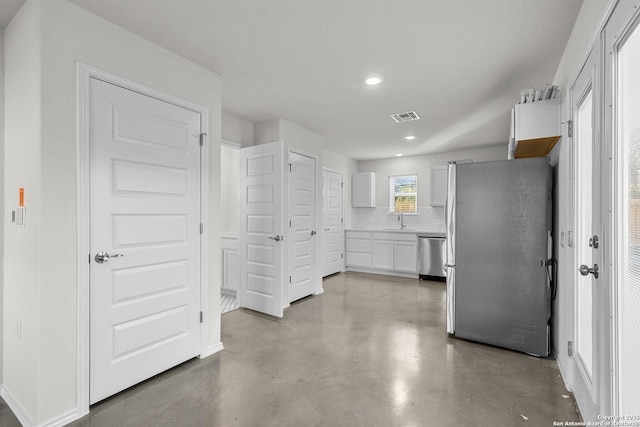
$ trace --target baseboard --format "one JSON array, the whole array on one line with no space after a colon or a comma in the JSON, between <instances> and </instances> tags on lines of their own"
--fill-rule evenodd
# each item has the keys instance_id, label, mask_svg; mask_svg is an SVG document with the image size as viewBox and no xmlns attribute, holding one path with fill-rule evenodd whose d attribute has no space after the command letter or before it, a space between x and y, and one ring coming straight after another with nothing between
<instances>
[{"instance_id":1,"label":"baseboard","mask_svg":"<svg viewBox=\"0 0 640 427\"><path fill-rule=\"evenodd\" d=\"M39 424L35 423L26 411L4 384L0 386L0 394L21 424L25 427L60 427L83 417L81 416L76 409L69 411L47 421Z\"/></svg>"},{"instance_id":2,"label":"baseboard","mask_svg":"<svg viewBox=\"0 0 640 427\"><path fill-rule=\"evenodd\" d=\"M319 290L314 293L315 296L320 295L324 293L324 289L323 288Z\"/></svg>"},{"instance_id":3,"label":"baseboard","mask_svg":"<svg viewBox=\"0 0 640 427\"><path fill-rule=\"evenodd\" d=\"M224 348L222 342L209 346L204 353L200 354L199 359L203 359L223 350Z\"/></svg>"},{"instance_id":4,"label":"baseboard","mask_svg":"<svg viewBox=\"0 0 640 427\"><path fill-rule=\"evenodd\" d=\"M35 426L35 422L31 418L27 412L4 384L0 388L0 395L5 401L14 414L18 419L21 424L25 427L30 427Z\"/></svg>"},{"instance_id":5,"label":"baseboard","mask_svg":"<svg viewBox=\"0 0 640 427\"><path fill-rule=\"evenodd\" d=\"M348 267L346 272L357 272L373 274L400 277L414 279L419 279L419 275L415 273L408 273L393 271L379 270L366 268L356 267Z\"/></svg>"},{"instance_id":6,"label":"baseboard","mask_svg":"<svg viewBox=\"0 0 640 427\"><path fill-rule=\"evenodd\" d=\"M559 369L561 377L564 383L565 387L568 391L572 391L572 385L569 380L568 373L565 369L563 364L561 363L559 358L558 357L557 353L554 353L555 361Z\"/></svg>"}]
</instances>

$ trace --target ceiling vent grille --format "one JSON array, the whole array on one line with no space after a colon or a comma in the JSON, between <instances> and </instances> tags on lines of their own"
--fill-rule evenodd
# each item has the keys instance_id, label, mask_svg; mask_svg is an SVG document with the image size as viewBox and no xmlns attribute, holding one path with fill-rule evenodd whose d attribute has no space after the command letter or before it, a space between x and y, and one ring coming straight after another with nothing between
<instances>
[{"instance_id":1,"label":"ceiling vent grille","mask_svg":"<svg viewBox=\"0 0 640 427\"><path fill-rule=\"evenodd\" d=\"M418 120L420 119L419 115L414 111L411 111L392 115L391 116L392 119L399 123Z\"/></svg>"}]
</instances>

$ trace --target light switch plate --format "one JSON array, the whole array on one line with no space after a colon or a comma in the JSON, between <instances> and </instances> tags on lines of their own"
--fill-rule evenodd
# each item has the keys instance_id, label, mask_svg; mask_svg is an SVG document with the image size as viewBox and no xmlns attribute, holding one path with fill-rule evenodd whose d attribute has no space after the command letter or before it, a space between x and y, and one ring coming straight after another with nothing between
<instances>
[{"instance_id":1,"label":"light switch plate","mask_svg":"<svg viewBox=\"0 0 640 427\"><path fill-rule=\"evenodd\" d=\"M19 207L13 212L15 212L14 221L16 225L20 226L24 226L25 224L25 208L23 207Z\"/></svg>"}]
</instances>

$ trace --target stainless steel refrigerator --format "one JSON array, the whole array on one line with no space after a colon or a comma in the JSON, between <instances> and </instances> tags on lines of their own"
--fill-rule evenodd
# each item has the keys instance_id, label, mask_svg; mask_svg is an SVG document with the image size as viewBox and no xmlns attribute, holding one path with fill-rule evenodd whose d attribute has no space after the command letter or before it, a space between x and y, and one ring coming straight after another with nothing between
<instances>
[{"instance_id":1,"label":"stainless steel refrigerator","mask_svg":"<svg viewBox=\"0 0 640 427\"><path fill-rule=\"evenodd\" d=\"M546 158L525 159L458 164L451 162L448 171L448 191L446 209L447 247L447 331L457 337L485 343L546 357L549 353L550 287L547 271L548 261L551 257L552 206L552 170Z\"/></svg>"}]
</instances>

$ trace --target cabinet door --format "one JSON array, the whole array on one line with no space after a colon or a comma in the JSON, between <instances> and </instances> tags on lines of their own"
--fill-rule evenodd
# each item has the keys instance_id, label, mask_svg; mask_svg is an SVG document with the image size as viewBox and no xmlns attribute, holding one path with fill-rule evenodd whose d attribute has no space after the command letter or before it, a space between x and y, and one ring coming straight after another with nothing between
<instances>
[{"instance_id":1,"label":"cabinet door","mask_svg":"<svg viewBox=\"0 0 640 427\"><path fill-rule=\"evenodd\" d=\"M380 269L389 270L393 270L394 266L393 259L394 245L393 241L389 241L373 240L373 268Z\"/></svg>"},{"instance_id":2,"label":"cabinet door","mask_svg":"<svg viewBox=\"0 0 640 427\"><path fill-rule=\"evenodd\" d=\"M228 290L237 291L239 279L239 259L237 250L222 249L222 274L223 272L222 288Z\"/></svg>"},{"instance_id":3,"label":"cabinet door","mask_svg":"<svg viewBox=\"0 0 640 427\"><path fill-rule=\"evenodd\" d=\"M375 190L376 192L375 183L376 175L372 172L365 172L361 173L356 173L352 174L352 207L376 207Z\"/></svg>"},{"instance_id":4,"label":"cabinet door","mask_svg":"<svg viewBox=\"0 0 640 427\"><path fill-rule=\"evenodd\" d=\"M444 206L446 201L447 191L447 166L439 166L431 168L430 179L430 206Z\"/></svg>"},{"instance_id":5,"label":"cabinet door","mask_svg":"<svg viewBox=\"0 0 640 427\"><path fill-rule=\"evenodd\" d=\"M394 270L404 272L417 273L417 244L414 242L394 242Z\"/></svg>"}]
</instances>

